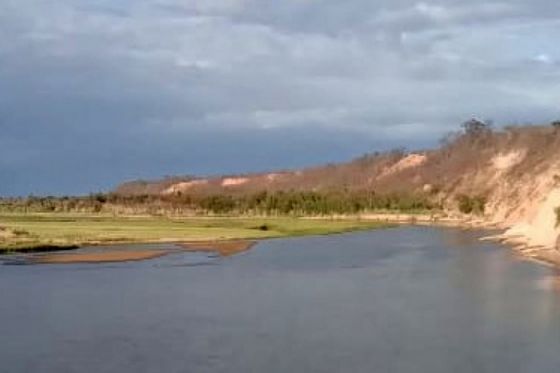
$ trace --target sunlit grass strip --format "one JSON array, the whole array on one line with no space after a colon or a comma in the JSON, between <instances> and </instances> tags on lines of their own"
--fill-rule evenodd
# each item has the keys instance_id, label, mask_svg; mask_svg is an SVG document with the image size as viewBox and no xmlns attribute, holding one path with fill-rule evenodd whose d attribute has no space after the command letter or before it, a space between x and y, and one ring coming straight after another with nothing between
<instances>
[{"instance_id":1,"label":"sunlit grass strip","mask_svg":"<svg viewBox=\"0 0 560 373\"><path fill-rule=\"evenodd\" d=\"M316 219L303 219L287 217L269 218L237 218L231 217L223 218L118 217L103 215L81 215L77 214L67 215L54 213L50 214L16 214L0 215L0 225L8 229L26 233L0 239L0 250L10 250L15 251L29 249L35 247L63 247L113 243L170 242L246 239L259 239L277 237L326 234L386 227L390 224L371 221Z\"/></svg>"}]
</instances>

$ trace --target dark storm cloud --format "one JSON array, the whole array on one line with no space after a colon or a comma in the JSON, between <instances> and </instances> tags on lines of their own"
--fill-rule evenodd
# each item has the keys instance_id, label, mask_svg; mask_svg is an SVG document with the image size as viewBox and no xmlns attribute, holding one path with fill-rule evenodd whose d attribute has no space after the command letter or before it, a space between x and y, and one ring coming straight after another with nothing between
<instances>
[{"instance_id":1,"label":"dark storm cloud","mask_svg":"<svg viewBox=\"0 0 560 373\"><path fill-rule=\"evenodd\" d=\"M396 146L419 147L435 143L440 135L456 128L460 121L473 115L494 119L499 123L550 120L558 116L560 8L556 1L534 0L490 1L330 0L241 0L69 1L8 0L0 5L0 194L55 193L80 193L105 189L123 179L171 174L234 172L301 165L347 158L365 151Z\"/></svg>"}]
</instances>

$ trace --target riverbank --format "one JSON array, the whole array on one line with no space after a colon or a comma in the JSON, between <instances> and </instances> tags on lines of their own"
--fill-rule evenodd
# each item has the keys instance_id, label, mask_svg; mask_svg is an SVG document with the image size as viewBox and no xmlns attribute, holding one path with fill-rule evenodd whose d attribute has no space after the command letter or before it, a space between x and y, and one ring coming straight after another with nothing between
<instances>
[{"instance_id":1,"label":"riverbank","mask_svg":"<svg viewBox=\"0 0 560 373\"><path fill-rule=\"evenodd\" d=\"M232 246L231 242L281 237L340 233L359 230L383 228L394 225L390 223L355 219L309 219L290 217L202 217L192 218L141 216L117 216L82 214L10 214L0 215L0 224L3 228L4 235L0 237L0 253L49 252L85 246L91 246L142 243L177 243L184 244L186 248L198 246L201 251L203 247L218 248L223 251L234 252L245 248L236 244Z\"/></svg>"},{"instance_id":2,"label":"riverbank","mask_svg":"<svg viewBox=\"0 0 560 373\"><path fill-rule=\"evenodd\" d=\"M485 237L482 240L497 242L506 245L523 257L540 263L558 268L560 268L560 251L553 246L542 244L542 238L539 240L534 239L537 228L533 228L532 234L522 233L508 225L482 218L474 218L471 216L444 214L363 214L358 217L364 220L382 221L387 223L404 224L431 225L469 229L498 230L502 233ZM536 235L538 237L551 232L544 232Z\"/></svg>"},{"instance_id":3,"label":"riverbank","mask_svg":"<svg viewBox=\"0 0 560 373\"><path fill-rule=\"evenodd\" d=\"M560 268L560 252L556 248L542 245L531 245L530 241L528 241L526 237L511 235L506 229L503 233L484 237L483 240L501 243L508 246L513 250L526 259L531 260L550 266L557 268Z\"/></svg>"},{"instance_id":4,"label":"riverbank","mask_svg":"<svg viewBox=\"0 0 560 373\"><path fill-rule=\"evenodd\" d=\"M3 229L0 238L0 254L13 253L52 253L39 259L44 263L91 262L141 260L153 258L163 255L161 251L156 252L108 251L79 257L70 252L63 254L57 253L87 246L144 243L177 243L182 250L214 252L219 255L232 255L250 249L254 240L293 236L330 234L369 229L376 229L405 224L430 225L471 229L502 229L502 234L490 236L486 239L506 244L525 258L560 267L560 252L551 247L533 245L523 236L512 236L505 227L483 219L443 213L381 213L352 215L336 215L328 217L204 217L191 218L142 216L117 216L82 214L10 214L0 215L0 225Z\"/></svg>"}]
</instances>

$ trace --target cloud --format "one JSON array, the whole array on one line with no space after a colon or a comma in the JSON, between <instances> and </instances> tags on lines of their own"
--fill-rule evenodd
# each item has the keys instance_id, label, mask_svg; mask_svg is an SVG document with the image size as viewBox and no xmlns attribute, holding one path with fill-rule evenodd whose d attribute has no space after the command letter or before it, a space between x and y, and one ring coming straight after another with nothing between
<instances>
[{"instance_id":1,"label":"cloud","mask_svg":"<svg viewBox=\"0 0 560 373\"><path fill-rule=\"evenodd\" d=\"M438 137L471 115L494 119L499 123L550 120L558 116L557 88L560 78L558 47L560 6L548 0L470 1L353 0L349 1L321 0L245 0L69 1L24 0L0 3L0 175L9 175L9 181L0 181L0 194L55 193L82 193L110 187L124 178L173 174L229 172L309 164L313 161L342 159L370 148L399 146L420 147L435 143ZM258 149L258 160L248 154L247 148ZM314 155L304 149L318 149ZM327 152L320 142L329 143Z\"/></svg>"}]
</instances>

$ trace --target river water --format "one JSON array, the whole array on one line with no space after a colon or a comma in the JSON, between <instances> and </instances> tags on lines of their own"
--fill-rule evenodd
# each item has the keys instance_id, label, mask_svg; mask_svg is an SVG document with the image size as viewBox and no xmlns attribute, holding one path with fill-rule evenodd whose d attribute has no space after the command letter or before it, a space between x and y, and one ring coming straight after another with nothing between
<instances>
[{"instance_id":1,"label":"river water","mask_svg":"<svg viewBox=\"0 0 560 373\"><path fill-rule=\"evenodd\" d=\"M262 242L246 253L225 259L194 253L174 254L154 260L113 264L0 266L0 372L268 372L413 372L440 373L505 372L556 372L560 370L560 283L554 270L516 257L510 249L477 240L481 233L442 228L406 227L339 235L271 240Z\"/></svg>"}]
</instances>

